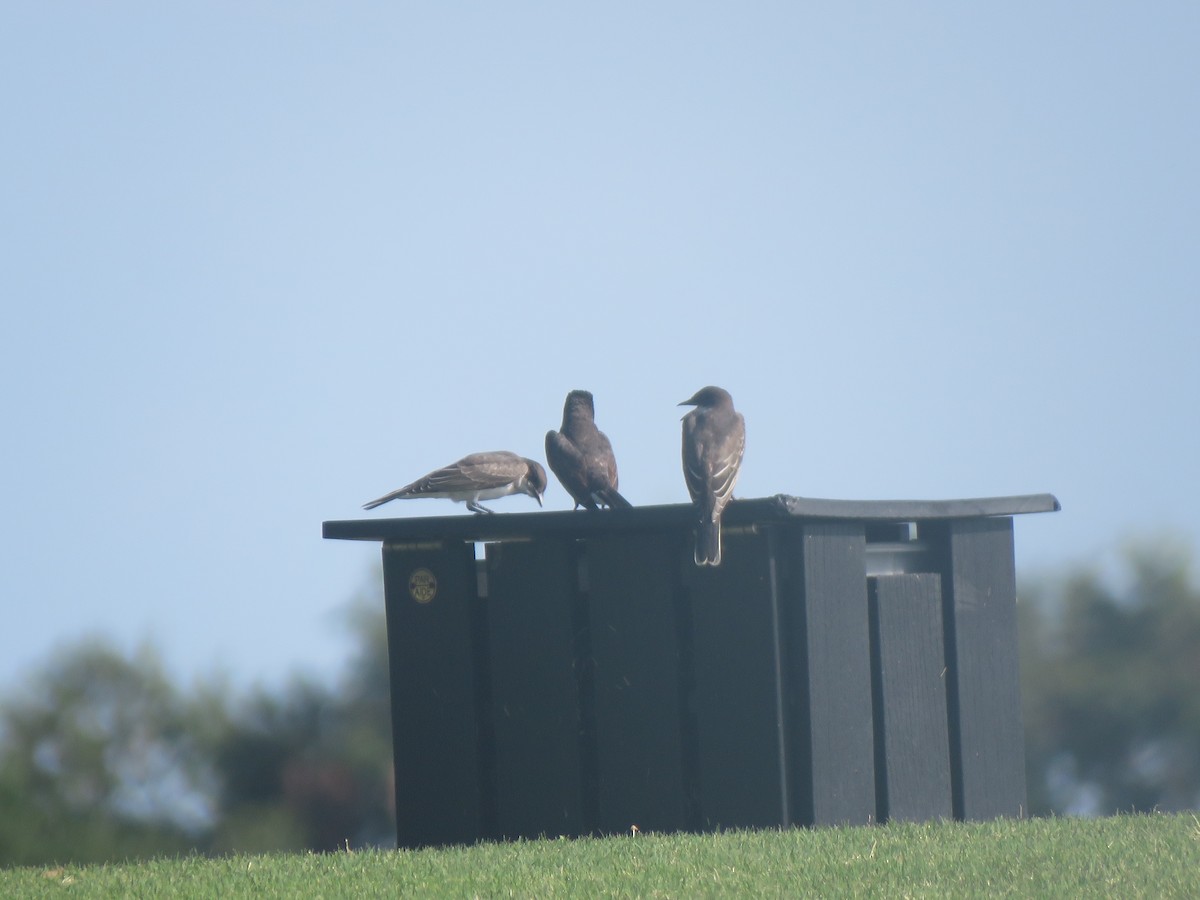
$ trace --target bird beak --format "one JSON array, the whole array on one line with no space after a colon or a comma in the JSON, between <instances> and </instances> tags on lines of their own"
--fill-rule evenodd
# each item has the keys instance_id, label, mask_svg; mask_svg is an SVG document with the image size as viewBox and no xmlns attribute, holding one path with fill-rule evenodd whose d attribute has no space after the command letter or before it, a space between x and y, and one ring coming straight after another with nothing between
<instances>
[{"instance_id":1,"label":"bird beak","mask_svg":"<svg viewBox=\"0 0 1200 900\"><path fill-rule=\"evenodd\" d=\"M534 498L538 503L540 508L543 507L542 495L534 493Z\"/></svg>"}]
</instances>

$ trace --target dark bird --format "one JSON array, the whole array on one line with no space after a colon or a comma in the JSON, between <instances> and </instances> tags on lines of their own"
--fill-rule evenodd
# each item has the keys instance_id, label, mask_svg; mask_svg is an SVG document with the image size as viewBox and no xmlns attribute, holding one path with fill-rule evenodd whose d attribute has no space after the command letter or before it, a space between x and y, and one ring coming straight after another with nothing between
<instances>
[{"instance_id":1,"label":"dark bird","mask_svg":"<svg viewBox=\"0 0 1200 900\"><path fill-rule=\"evenodd\" d=\"M542 496L547 485L547 475L539 463L508 451L492 451L471 454L449 465L432 472L412 483L363 505L368 510L395 499L408 499L420 497L448 498L457 502L466 502L468 510L478 513L492 513L479 500L489 500L516 493L528 494L542 506Z\"/></svg>"},{"instance_id":2,"label":"dark bird","mask_svg":"<svg viewBox=\"0 0 1200 900\"><path fill-rule=\"evenodd\" d=\"M731 395L719 387L707 386L679 405L697 407L682 418L682 457L685 480L698 516L694 557L696 565L719 565L721 561L721 545L720 522L723 510L732 497L745 447L745 426L743 416L735 411Z\"/></svg>"},{"instance_id":3,"label":"dark bird","mask_svg":"<svg viewBox=\"0 0 1200 900\"><path fill-rule=\"evenodd\" d=\"M617 490L618 484L617 465L610 441L596 426L592 393L582 390L573 390L566 396L561 431L548 431L545 443L547 460L551 469L575 501L575 509L581 506L594 511L600 506L628 508L632 506Z\"/></svg>"}]
</instances>

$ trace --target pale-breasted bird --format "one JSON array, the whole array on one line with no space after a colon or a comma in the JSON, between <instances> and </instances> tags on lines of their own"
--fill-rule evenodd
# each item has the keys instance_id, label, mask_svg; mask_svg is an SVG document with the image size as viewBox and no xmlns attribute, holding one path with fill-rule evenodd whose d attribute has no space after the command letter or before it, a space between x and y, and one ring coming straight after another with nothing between
<instances>
[{"instance_id":1,"label":"pale-breasted bird","mask_svg":"<svg viewBox=\"0 0 1200 900\"><path fill-rule=\"evenodd\" d=\"M682 457L685 479L697 516L694 560L697 565L719 565L721 561L721 540L720 525L722 513L733 493L745 447L745 426L743 416L735 410L730 393L718 387L707 386L679 405L697 407L682 418Z\"/></svg>"},{"instance_id":2,"label":"pale-breasted bird","mask_svg":"<svg viewBox=\"0 0 1200 900\"><path fill-rule=\"evenodd\" d=\"M581 506L594 511L600 506L629 508L631 504L617 491L618 483L617 466L610 440L596 427L593 394L584 390L573 390L566 396L561 431L548 431L545 443L547 461L551 469L575 501L575 509Z\"/></svg>"},{"instance_id":3,"label":"pale-breasted bird","mask_svg":"<svg viewBox=\"0 0 1200 900\"><path fill-rule=\"evenodd\" d=\"M490 451L471 454L388 494L364 504L363 509L371 509L395 499L409 499L421 497L444 498L466 503L469 510L476 513L492 513L479 502L517 493L529 494L542 506L542 496L547 485L547 476L540 463L508 451Z\"/></svg>"}]
</instances>

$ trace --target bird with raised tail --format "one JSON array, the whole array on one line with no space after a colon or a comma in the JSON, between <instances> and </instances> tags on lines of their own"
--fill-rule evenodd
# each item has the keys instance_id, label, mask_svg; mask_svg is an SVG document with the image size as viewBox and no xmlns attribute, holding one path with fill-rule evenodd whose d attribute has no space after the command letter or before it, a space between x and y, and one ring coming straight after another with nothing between
<instances>
[{"instance_id":1,"label":"bird with raised tail","mask_svg":"<svg viewBox=\"0 0 1200 900\"><path fill-rule=\"evenodd\" d=\"M745 447L745 426L743 416L734 409L731 395L720 387L708 386L678 405L696 407L682 419L682 456L685 481L697 514L694 559L697 566L720 565L722 556L721 535L721 516L733 493Z\"/></svg>"},{"instance_id":2,"label":"bird with raised tail","mask_svg":"<svg viewBox=\"0 0 1200 900\"><path fill-rule=\"evenodd\" d=\"M490 451L470 454L451 464L430 473L414 482L363 505L368 510L396 499L410 499L422 497L447 498L457 502L465 502L469 510L476 513L493 513L479 502L518 493L526 494L534 498L540 506L547 483L546 473L540 463L509 451Z\"/></svg>"}]
</instances>

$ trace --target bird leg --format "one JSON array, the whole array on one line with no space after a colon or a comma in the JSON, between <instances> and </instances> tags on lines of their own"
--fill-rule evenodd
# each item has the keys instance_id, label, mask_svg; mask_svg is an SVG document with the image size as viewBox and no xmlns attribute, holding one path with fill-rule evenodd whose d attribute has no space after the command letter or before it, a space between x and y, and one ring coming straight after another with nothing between
<instances>
[{"instance_id":1,"label":"bird leg","mask_svg":"<svg viewBox=\"0 0 1200 900\"><path fill-rule=\"evenodd\" d=\"M494 511L487 508L476 501L467 501L467 508L474 513L492 514Z\"/></svg>"}]
</instances>

